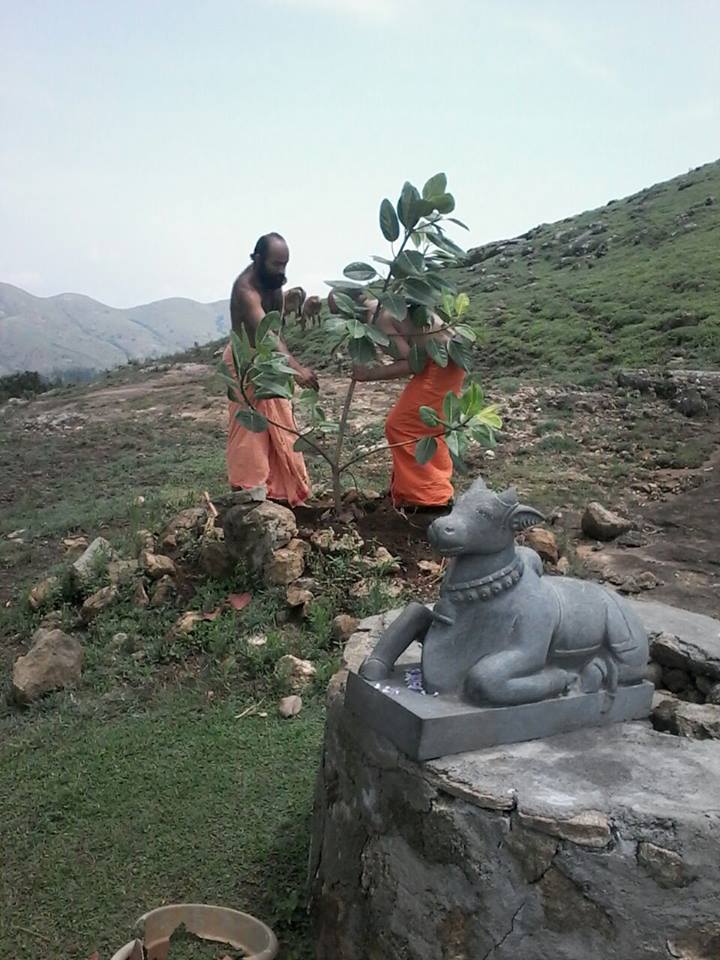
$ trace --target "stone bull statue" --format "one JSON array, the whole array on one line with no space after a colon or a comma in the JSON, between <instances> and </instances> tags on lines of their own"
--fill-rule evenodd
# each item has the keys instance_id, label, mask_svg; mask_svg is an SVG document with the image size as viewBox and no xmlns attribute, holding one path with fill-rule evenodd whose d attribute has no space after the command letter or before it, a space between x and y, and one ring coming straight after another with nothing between
<instances>
[{"instance_id":1,"label":"stone bull statue","mask_svg":"<svg viewBox=\"0 0 720 960\"><path fill-rule=\"evenodd\" d=\"M514 488L495 495L480 478L458 500L451 513L434 520L429 529L429 540L442 556L451 558L434 611L412 602L382 636L359 672L367 681L380 681L389 676L397 659L414 640L422 643L422 679L426 692L452 695L478 706L504 706L537 702L575 691L592 694L604 688L612 697L618 686L638 683L644 678L648 656L648 637L637 617L619 596L595 583L562 577L543 577L543 565L536 551L515 545L514 533L544 521L540 512L519 503Z\"/></svg>"}]
</instances>

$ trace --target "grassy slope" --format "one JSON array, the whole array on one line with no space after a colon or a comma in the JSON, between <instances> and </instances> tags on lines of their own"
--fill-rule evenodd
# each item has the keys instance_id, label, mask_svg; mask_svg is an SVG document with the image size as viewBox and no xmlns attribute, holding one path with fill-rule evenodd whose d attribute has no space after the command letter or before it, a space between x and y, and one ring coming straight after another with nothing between
<instances>
[{"instance_id":1,"label":"grassy slope","mask_svg":"<svg viewBox=\"0 0 720 960\"><path fill-rule=\"evenodd\" d=\"M482 368L505 374L526 373L581 380L613 367L661 364L681 355L687 365L719 366L720 358L720 160L599 209L529 231L526 241L478 264L453 271L457 284L471 295L471 315L482 331ZM591 224L602 224L606 228L585 237ZM715 197L715 202L706 206L707 197Z\"/></svg>"}]
</instances>

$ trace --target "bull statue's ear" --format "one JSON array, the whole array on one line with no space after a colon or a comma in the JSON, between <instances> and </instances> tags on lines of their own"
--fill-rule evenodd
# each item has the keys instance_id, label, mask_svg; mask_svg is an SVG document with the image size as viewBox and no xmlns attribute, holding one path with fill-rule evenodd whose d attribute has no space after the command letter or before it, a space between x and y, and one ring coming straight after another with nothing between
<instances>
[{"instance_id":1,"label":"bull statue's ear","mask_svg":"<svg viewBox=\"0 0 720 960\"><path fill-rule=\"evenodd\" d=\"M518 502L517 492L515 487L511 486L497 495L498 499L506 506L511 506L517 504Z\"/></svg>"},{"instance_id":2,"label":"bull statue's ear","mask_svg":"<svg viewBox=\"0 0 720 960\"><path fill-rule=\"evenodd\" d=\"M533 508L522 504L518 504L511 514L510 521L513 530L518 532L541 523L545 521L545 516Z\"/></svg>"}]
</instances>

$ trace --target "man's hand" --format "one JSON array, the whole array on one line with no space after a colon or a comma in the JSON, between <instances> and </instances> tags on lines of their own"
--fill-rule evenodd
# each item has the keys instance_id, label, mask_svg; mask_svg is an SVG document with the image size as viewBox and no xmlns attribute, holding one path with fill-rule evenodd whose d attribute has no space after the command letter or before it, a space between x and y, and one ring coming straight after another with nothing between
<instances>
[{"instance_id":1,"label":"man's hand","mask_svg":"<svg viewBox=\"0 0 720 960\"><path fill-rule=\"evenodd\" d=\"M376 379L375 374L375 368L367 365L353 365L352 379L359 382L367 382Z\"/></svg>"},{"instance_id":2,"label":"man's hand","mask_svg":"<svg viewBox=\"0 0 720 960\"><path fill-rule=\"evenodd\" d=\"M297 382L302 388L307 389L318 390L319 386L317 374L310 368L299 366L294 375Z\"/></svg>"}]
</instances>

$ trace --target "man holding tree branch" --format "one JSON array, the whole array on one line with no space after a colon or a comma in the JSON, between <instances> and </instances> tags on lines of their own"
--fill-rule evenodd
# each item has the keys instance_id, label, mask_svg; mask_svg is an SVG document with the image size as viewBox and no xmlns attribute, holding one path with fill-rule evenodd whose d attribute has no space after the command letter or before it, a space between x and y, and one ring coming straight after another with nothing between
<instances>
[{"instance_id":1,"label":"man holding tree branch","mask_svg":"<svg viewBox=\"0 0 720 960\"><path fill-rule=\"evenodd\" d=\"M236 376L236 399L229 400L229 419L226 455L229 482L232 489L246 489L261 485L266 487L268 498L295 506L303 503L310 496L310 486L303 456L292 449L297 433L290 401L281 397L253 401L253 407L267 418L268 428L260 432L249 430L237 420L237 412L248 408L240 394L240 386ZM244 329L251 345L255 345L255 334L264 316L272 311L282 311L282 292L289 255L287 244L279 234L271 233L259 238L251 257L252 263L240 274L233 285L230 304L232 328L239 336ZM277 347L284 354L298 384L304 388L318 389L317 375L293 357L282 339L278 336ZM234 369L231 343L227 345L223 358L228 371L233 376Z\"/></svg>"},{"instance_id":2,"label":"man holding tree branch","mask_svg":"<svg viewBox=\"0 0 720 960\"><path fill-rule=\"evenodd\" d=\"M454 492L451 480L453 469L452 460L441 430L427 425L420 417L419 408L423 406L432 408L442 415L443 401L448 391L460 395L466 372L449 358L444 368L429 357L421 372L413 374L409 360L413 344L432 354L431 342L446 345L451 337L440 317L419 305L410 307L410 311L404 320L400 321L386 309L377 310L377 301L362 294L362 303L367 312L367 322L371 323L388 338L388 346L382 349L393 358L391 363L353 366L353 379L360 382L381 381L411 377L410 381L390 411L385 424L385 434L391 449L393 467L390 491L393 504L399 508L433 511L445 508L452 499ZM415 458L415 442L424 436L436 436L438 449L428 462L421 464ZM334 297L331 293L327 301L331 311L335 311ZM412 314L422 310L422 319Z\"/></svg>"}]
</instances>

